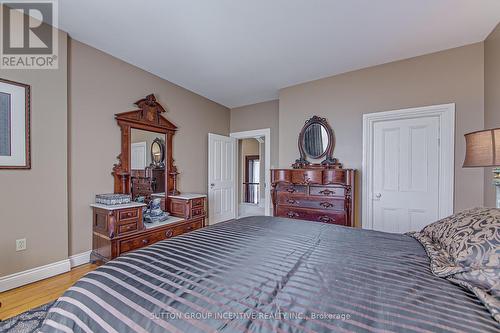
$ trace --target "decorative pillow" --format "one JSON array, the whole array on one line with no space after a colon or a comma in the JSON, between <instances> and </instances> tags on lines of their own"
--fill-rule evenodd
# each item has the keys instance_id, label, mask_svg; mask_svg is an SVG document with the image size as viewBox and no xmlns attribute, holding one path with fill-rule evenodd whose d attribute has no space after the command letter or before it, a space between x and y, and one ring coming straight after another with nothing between
<instances>
[{"instance_id":1,"label":"decorative pillow","mask_svg":"<svg viewBox=\"0 0 500 333\"><path fill-rule=\"evenodd\" d=\"M445 277L451 281L467 288L474 292L490 311L495 319L500 322L500 209L490 208L474 208L452 215L427 226L419 232L407 233L416 239L424 246L431 261L431 270L436 276Z\"/></svg>"}]
</instances>

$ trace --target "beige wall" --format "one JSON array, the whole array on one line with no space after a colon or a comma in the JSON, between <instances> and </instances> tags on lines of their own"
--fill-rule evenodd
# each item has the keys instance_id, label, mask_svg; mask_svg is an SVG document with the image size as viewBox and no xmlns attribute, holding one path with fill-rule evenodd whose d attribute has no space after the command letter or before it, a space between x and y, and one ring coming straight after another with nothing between
<instances>
[{"instance_id":1,"label":"beige wall","mask_svg":"<svg viewBox=\"0 0 500 333\"><path fill-rule=\"evenodd\" d=\"M279 100L271 100L273 101L264 102L241 107L231 109L230 129L231 133L245 131L268 128L271 130L271 149L270 153L271 159L271 168L278 167L278 150L279 128L278 124L279 110Z\"/></svg>"},{"instance_id":2,"label":"beige wall","mask_svg":"<svg viewBox=\"0 0 500 333\"><path fill-rule=\"evenodd\" d=\"M174 158L180 172L178 187L182 191L188 191L206 193L207 179L207 136L209 132L225 135L229 135L229 109L111 56L70 38L69 45L70 108L69 106L70 142L69 196L70 202L70 254L80 253L91 249L91 211L88 205L94 201L95 194L113 192L113 179L110 173L117 156L120 152L120 131L114 119L114 114L136 109L132 103L153 92L158 100L167 109L166 117L179 127L174 139Z\"/></svg>"},{"instance_id":3,"label":"beige wall","mask_svg":"<svg viewBox=\"0 0 500 333\"><path fill-rule=\"evenodd\" d=\"M500 23L488 37L485 42L485 121L484 128L496 128L500 127ZM484 205L490 207L495 207L496 202L495 197L495 189L492 183L492 168L486 168L484 178Z\"/></svg>"},{"instance_id":4,"label":"beige wall","mask_svg":"<svg viewBox=\"0 0 500 333\"><path fill-rule=\"evenodd\" d=\"M356 71L286 88L281 90L279 96L279 166L288 167L298 156L296 144L297 136L306 119L314 115L326 117L335 131L337 142L334 154L346 168L361 169L362 157L362 115L366 113L447 103L456 103L455 189L455 210L483 204L483 189L484 181L482 169L462 169L462 165L465 151L465 143L463 135L468 132L483 128L484 122L484 47L483 42L463 47ZM361 207L359 199L361 180L358 176L358 213Z\"/></svg>"},{"instance_id":5,"label":"beige wall","mask_svg":"<svg viewBox=\"0 0 500 333\"><path fill-rule=\"evenodd\" d=\"M0 234L0 276L6 275L66 259L68 254L67 168L67 57L66 53L67 35L61 32L59 36L59 70L0 70L1 78L31 85L31 170L0 170L0 222L2 230ZM15 252L15 239L27 238L27 250Z\"/></svg>"}]
</instances>

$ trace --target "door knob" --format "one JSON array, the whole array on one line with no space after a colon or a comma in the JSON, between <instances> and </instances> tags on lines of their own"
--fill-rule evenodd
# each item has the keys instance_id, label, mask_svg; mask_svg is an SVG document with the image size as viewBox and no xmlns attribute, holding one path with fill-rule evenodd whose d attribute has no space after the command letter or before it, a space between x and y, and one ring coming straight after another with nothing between
<instances>
[{"instance_id":1,"label":"door knob","mask_svg":"<svg viewBox=\"0 0 500 333\"><path fill-rule=\"evenodd\" d=\"M375 196L377 199L380 199L382 195L381 193L376 193Z\"/></svg>"},{"instance_id":2,"label":"door knob","mask_svg":"<svg viewBox=\"0 0 500 333\"><path fill-rule=\"evenodd\" d=\"M210 185L211 188L214 188L215 186L214 182L213 184L212 182Z\"/></svg>"}]
</instances>

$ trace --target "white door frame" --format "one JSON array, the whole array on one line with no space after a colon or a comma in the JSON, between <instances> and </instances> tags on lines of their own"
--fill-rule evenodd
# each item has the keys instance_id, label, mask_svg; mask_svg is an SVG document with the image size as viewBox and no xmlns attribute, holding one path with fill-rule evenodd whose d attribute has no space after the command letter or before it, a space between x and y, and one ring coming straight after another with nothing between
<instances>
[{"instance_id":1,"label":"white door frame","mask_svg":"<svg viewBox=\"0 0 500 333\"><path fill-rule=\"evenodd\" d=\"M375 123L382 121L434 116L439 118L439 128L440 132L439 139L440 146L439 153L439 192L438 215L440 219L453 214L454 200L454 173L455 119L455 103L423 107L412 108L365 114L363 116L363 151L362 174L362 228L367 229L373 229L373 202L370 197L373 192L373 129Z\"/></svg>"},{"instance_id":2,"label":"white door frame","mask_svg":"<svg viewBox=\"0 0 500 333\"><path fill-rule=\"evenodd\" d=\"M265 184L264 213L267 217L271 215L271 204L270 181L270 177L271 137L270 128L263 129L254 130L239 132L231 133L230 136L238 140L240 139L244 139L260 137L264 136L265 140L264 144L265 148ZM235 183L235 187L234 191L235 195L235 208L237 213L236 216L239 216L238 195L239 194L238 189L239 181ZM236 153L235 155L236 163L239 171L239 166L240 162L238 158L239 152L239 146L237 143L236 148Z\"/></svg>"}]
</instances>

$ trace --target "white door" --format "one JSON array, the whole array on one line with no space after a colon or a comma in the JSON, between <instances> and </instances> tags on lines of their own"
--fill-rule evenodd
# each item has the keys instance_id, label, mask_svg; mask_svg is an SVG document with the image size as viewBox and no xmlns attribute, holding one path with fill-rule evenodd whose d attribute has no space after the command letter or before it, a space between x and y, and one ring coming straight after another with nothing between
<instances>
[{"instance_id":1,"label":"white door","mask_svg":"<svg viewBox=\"0 0 500 333\"><path fill-rule=\"evenodd\" d=\"M236 150L236 139L219 135L209 133L208 138L208 190L209 212L209 223L213 224L236 218L235 196L236 168L235 162Z\"/></svg>"},{"instance_id":2,"label":"white door","mask_svg":"<svg viewBox=\"0 0 500 333\"><path fill-rule=\"evenodd\" d=\"M439 118L434 116L429 116L398 120L388 120L376 122L373 127L373 192L371 196L373 211L373 229L387 232L400 233L419 230L428 224L438 220L439 208Z\"/></svg>"},{"instance_id":3,"label":"white door","mask_svg":"<svg viewBox=\"0 0 500 333\"><path fill-rule=\"evenodd\" d=\"M139 142L135 143L131 143L131 169L134 170L144 170L146 166L147 161L146 163L147 158L146 156L147 146L146 142Z\"/></svg>"}]
</instances>

